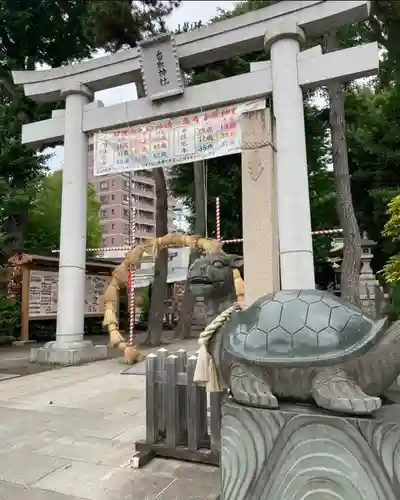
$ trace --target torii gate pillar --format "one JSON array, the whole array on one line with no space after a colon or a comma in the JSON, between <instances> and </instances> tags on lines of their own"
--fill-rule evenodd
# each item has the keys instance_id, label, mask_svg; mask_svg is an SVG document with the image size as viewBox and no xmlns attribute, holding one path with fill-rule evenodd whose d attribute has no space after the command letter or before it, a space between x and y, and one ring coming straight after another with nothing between
<instances>
[{"instance_id":1,"label":"torii gate pillar","mask_svg":"<svg viewBox=\"0 0 400 500\"><path fill-rule=\"evenodd\" d=\"M281 285L281 290L300 289L315 289L315 284L311 227L311 217L309 195L303 100L302 90L298 80L298 56L300 52L300 43L306 38L303 30L294 23L280 23L266 33L264 41L266 51L270 52L272 68L272 97L276 128L276 167L278 222Z\"/></svg>"},{"instance_id":2,"label":"torii gate pillar","mask_svg":"<svg viewBox=\"0 0 400 500\"><path fill-rule=\"evenodd\" d=\"M99 359L105 359L107 355L107 346L103 345L94 346L92 342L84 340L86 256L88 165L88 136L83 130L83 114L85 105L92 101L94 94L87 86L77 83L64 89L61 93L61 97L65 99L64 163L63 167L59 269L57 322L56 341L47 343L44 348L32 349L30 355L30 361L68 365Z\"/></svg>"}]
</instances>

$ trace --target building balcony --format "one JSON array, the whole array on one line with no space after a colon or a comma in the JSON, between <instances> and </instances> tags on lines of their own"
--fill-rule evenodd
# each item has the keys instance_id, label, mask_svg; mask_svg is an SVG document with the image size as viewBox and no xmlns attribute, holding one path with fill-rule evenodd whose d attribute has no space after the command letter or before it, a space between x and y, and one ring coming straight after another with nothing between
<instances>
[{"instance_id":1,"label":"building balcony","mask_svg":"<svg viewBox=\"0 0 400 500\"><path fill-rule=\"evenodd\" d=\"M133 186L132 187L131 194L148 198L153 199L155 198L155 190L148 191L139 189L137 187Z\"/></svg>"},{"instance_id":2,"label":"building balcony","mask_svg":"<svg viewBox=\"0 0 400 500\"><path fill-rule=\"evenodd\" d=\"M148 219L142 216L138 215L136 217L137 222L140 224L155 226L156 222L154 217L154 219Z\"/></svg>"},{"instance_id":3,"label":"building balcony","mask_svg":"<svg viewBox=\"0 0 400 500\"><path fill-rule=\"evenodd\" d=\"M133 182L141 182L141 183L149 185L154 186L154 179L151 177L146 177L135 173L132 177Z\"/></svg>"},{"instance_id":4,"label":"building balcony","mask_svg":"<svg viewBox=\"0 0 400 500\"><path fill-rule=\"evenodd\" d=\"M155 204L149 205L145 203L138 201L133 201L133 207L134 207L138 210L142 210L154 213L155 211Z\"/></svg>"}]
</instances>

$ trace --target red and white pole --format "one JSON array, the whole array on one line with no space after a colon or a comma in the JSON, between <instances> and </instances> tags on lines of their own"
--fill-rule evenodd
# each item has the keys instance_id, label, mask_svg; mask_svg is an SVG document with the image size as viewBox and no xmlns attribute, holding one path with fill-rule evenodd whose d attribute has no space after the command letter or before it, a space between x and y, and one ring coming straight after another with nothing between
<instances>
[{"instance_id":1,"label":"red and white pole","mask_svg":"<svg viewBox=\"0 0 400 500\"><path fill-rule=\"evenodd\" d=\"M221 241L221 224L220 205L220 199L218 196L216 199L216 239L219 241Z\"/></svg>"},{"instance_id":2,"label":"red and white pole","mask_svg":"<svg viewBox=\"0 0 400 500\"><path fill-rule=\"evenodd\" d=\"M134 341L135 321L135 311L136 307L134 278L135 270L134 266L130 266L129 269L128 279L129 301L129 345L133 346ZM132 215L131 238L131 247L135 245L136 223L136 210L135 206L132 210Z\"/></svg>"}]
</instances>

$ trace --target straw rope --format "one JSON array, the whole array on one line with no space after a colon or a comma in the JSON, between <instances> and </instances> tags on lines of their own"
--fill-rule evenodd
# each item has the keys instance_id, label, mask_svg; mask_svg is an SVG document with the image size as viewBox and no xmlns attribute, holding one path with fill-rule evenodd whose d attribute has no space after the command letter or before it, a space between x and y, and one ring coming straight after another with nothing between
<instances>
[{"instance_id":1,"label":"straw rope","mask_svg":"<svg viewBox=\"0 0 400 500\"><path fill-rule=\"evenodd\" d=\"M222 243L215 240L204 238L194 235L164 235L166 236L151 239L141 242L137 245L133 246L125 255L124 261L114 269L111 280L106 290L104 298L105 310L104 315L103 326L107 326L109 333L109 342L110 346L114 346L124 351L124 360L129 363L134 363L141 359L140 353L136 346L130 345L126 341L119 330L117 315L117 307L120 289L126 285L130 265L135 270L144 253L155 253L164 248L172 246L179 247L177 246L189 247L205 253L217 252L222 250Z\"/></svg>"},{"instance_id":2,"label":"straw rope","mask_svg":"<svg viewBox=\"0 0 400 500\"><path fill-rule=\"evenodd\" d=\"M210 341L214 335L230 318L233 313L244 309L244 305L237 302L218 315L201 333L198 340L200 348L193 380L200 385L206 385L207 392L221 392L221 386L218 373L211 355L208 353L208 348Z\"/></svg>"}]
</instances>

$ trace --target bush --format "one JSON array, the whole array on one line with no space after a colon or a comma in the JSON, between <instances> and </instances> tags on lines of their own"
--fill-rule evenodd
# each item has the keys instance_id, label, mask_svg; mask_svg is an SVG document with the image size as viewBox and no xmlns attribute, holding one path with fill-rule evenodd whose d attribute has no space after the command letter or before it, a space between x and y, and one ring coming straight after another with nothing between
<instances>
[{"instance_id":1,"label":"bush","mask_svg":"<svg viewBox=\"0 0 400 500\"><path fill-rule=\"evenodd\" d=\"M400 317L400 284L396 284L392 285L391 290L389 296L389 300L388 315L390 322L397 321Z\"/></svg>"},{"instance_id":2,"label":"bush","mask_svg":"<svg viewBox=\"0 0 400 500\"><path fill-rule=\"evenodd\" d=\"M3 344L8 343L15 339L19 336L20 326L20 304L19 300L15 299L10 299L3 295L0 295L0 342Z\"/></svg>"},{"instance_id":3,"label":"bush","mask_svg":"<svg viewBox=\"0 0 400 500\"><path fill-rule=\"evenodd\" d=\"M56 319L42 320L30 320L30 339L39 342L48 342L56 339ZM84 332L86 336L95 335L100 335L105 334L106 330L102 325L103 317L86 317L84 324Z\"/></svg>"}]
</instances>

